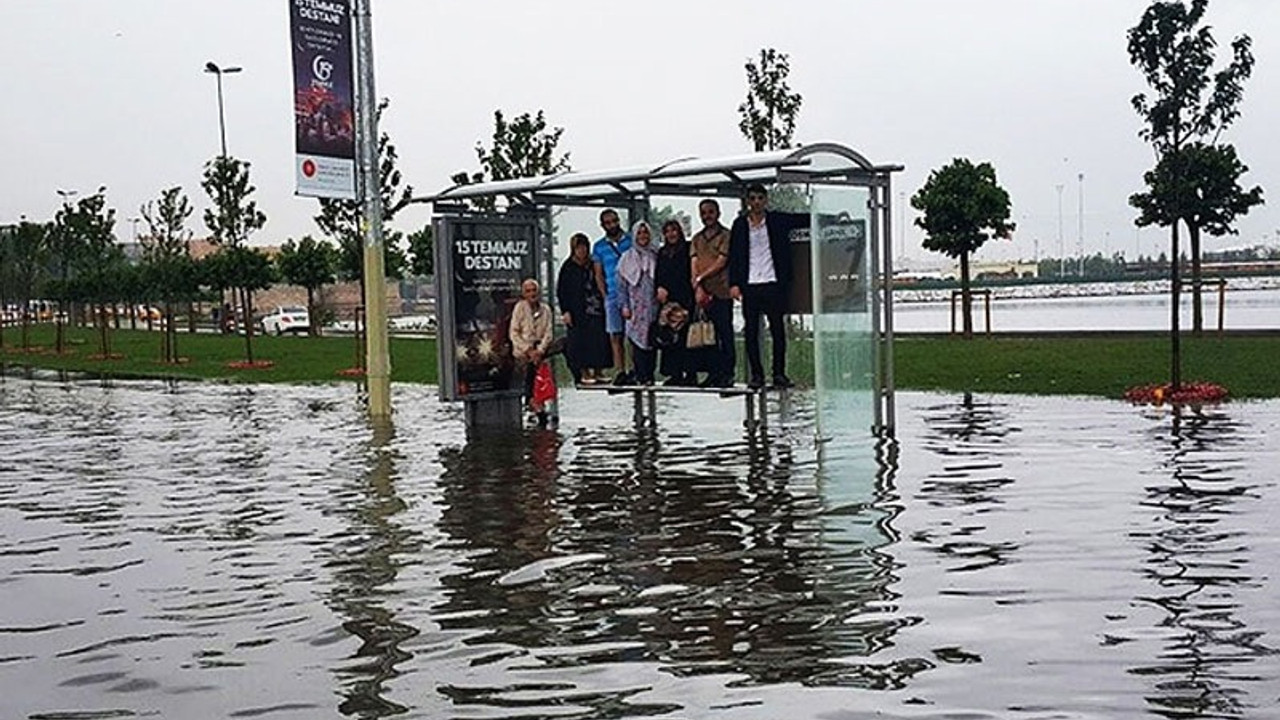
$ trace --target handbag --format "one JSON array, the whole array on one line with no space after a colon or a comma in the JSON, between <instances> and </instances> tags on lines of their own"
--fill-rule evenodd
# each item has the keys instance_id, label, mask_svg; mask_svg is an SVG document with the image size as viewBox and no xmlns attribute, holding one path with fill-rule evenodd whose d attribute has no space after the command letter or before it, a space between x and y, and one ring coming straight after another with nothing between
<instances>
[{"instance_id":1,"label":"handbag","mask_svg":"<svg viewBox=\"0 0 1280 720\"><path fill-rule=\"evenodd\" d=\"M716 346L717 340L714 324L708 319L704 310L700 306L697 311L697 319L689 323L686 345L687 349L699 349Z\"/></svg>"},{"instance_id":2,"label":"handbag","mask_svg":"<svg viewBox=\"0 0 1280 720\"><path fill-rule=\"evenodd\" d=\"M535 407L556 399L558 394L551 365L544 361L537 366L532 389L532 401Z\"/></svg>"}]
</instances>

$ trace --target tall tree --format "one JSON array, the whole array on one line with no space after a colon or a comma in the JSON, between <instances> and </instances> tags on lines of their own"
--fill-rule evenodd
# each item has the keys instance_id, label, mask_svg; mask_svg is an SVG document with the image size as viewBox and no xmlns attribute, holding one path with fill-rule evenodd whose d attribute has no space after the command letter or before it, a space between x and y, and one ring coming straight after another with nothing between
<instances>
[{"instance_id":1,"label":"tall tree","mask_svg":"<svg viewBox=\"0 0 1280 720\"><path fill-rule=\"evenodd\" d=\"M797 92L792 92L788 84L789 68L789 56L772 48L762 48L758 63L748 60L745 65L747 80L747 93L745 101L737 108L742 117L739 128L744 137L751 142L757 152L791 147L796 121L802 102L802 96Z\"/></svg>"},{"instance_id":2,"label":"tall tree","mask_svg":"<svg viewBox=\"0 0 1280 720\"><path fill-rule=\"evenodd\" d=\"M1010 222L1011 204L1008 192L998 184L994 167L985 162L976 165L964 158L957 158L950 164L931 172L924 185L911 197L911 206L923 214L914 221L926 233L923 248L943 253L960 260L963 328L965 338L972 338L970 274L970 256L992 238L1009 239L1016 225Z\"/></svg>"},{"instance_id":3,"label":"tall tree","mask_svg":"<svg viewBox=\"0 0 1280 720\"><path fill-rule=\"evenodd\" d=\"M548 128L543 110L538 110L535 116L525 112L509 122L499 108L494 113L494 129L489 149L479 142L475 149L482 170L476 173L458 172L450 178L457 184L476 184L482 182L541 176L570 170L570 153L559 154L559 144L564 131L563 127ZM492 198L474 203L477 208L491 213L497 205Z\"/></svg>"},{"instance_id":4,"label":"tall tree","mask_svg":"<svg viewBox=\"0 0 1280 720\"><path fill-rule=\"evenodd\" d=\"M1262 188L1257 186L1245 191L1240 182L1242 175L1249 170L1238 158L1235 148L1231 144L1217 145L1192 142L1179 149L1166 154L1153 169L1143 175L1149 190L1131 196L1129 203L1141 212L1136 224L1140 226L1152 225L1169 226L1181 220L1188 226L1192 267L1192 288L1193 332L1200 334L1203 329L1201 232L1217 237L1238 233L1233 226L1237 218L1263 202Z\"/></svg>"},{"instance_id":5,"label":"tall tree","mask_svg":"<svg viewBox=\"0 0 1280 720\"><path fill-rule=\"evenodd\" d=\"M245 339L246 361L253 364L252 340L254 331L252 308L253 293L270 285L270 260L261 252L244 247L250 235L265 225L266 217L251 198L256 189L250 182L250 164L232 157L220 156L206 163L202 186L214 205L205 211L203 220L212 233L211 241L219 247L218 254L228 254L213 266L220 271L212 274L224 288L233 288L242 311L241 320ZM268 270L264 276L262 270L264 263Z\"/></svg>"},{"instance_id":6,"label":"tall tree","mask_svg":"<svg viewBox=\"0 0 1280 720\"><path fill-rule=\"evenodd\" d=\"M339 251L338 274L342 279L359 281L363 299L365 286L363 274L364 243L362 227L363 203L358 199L350 200L323 198L319 200L320 212L314 219L323 234L336 243ZM398 153L388 134L382 132L377 143L379 188L384 223L390 223L399 212L411 202L412 186L404 184L402 173L397 169ZM384 270L386 278L401 278L406 262L404 254L400 248L402 233L386 228L384 242ZM390 101L383 98L378 105L377 116L379 122Z\"/></svg>"},{"instance_id":7,"label":"tall tree","mask_svg":"<svg viewBox=\"0 0 1280 720\"><path fill-rule=\"evenodd\" d=\"M1251 74L1254 62L1249 35L1241 35L1231 42L1231 60L1222 68L1214 72L1216 42L1208 26L1202 25L1209 0L1192 0L1189 6L1181 0L1153 2L1127 34L1130 62L1139 70L1152 92L1136 94L1130 102L1146 124L1139 135L1154 147L1157 166L1169 156L1177 157L1190 141L1216 142L1219 134L1238 117L1244 82ZM1187 211L1175 204L1160 211L1170 228L1171 324L1171 386L1176 392L1181 381L1179 221L1186 221ZM1168 187L1181 188L1182 160L1169 160L1165 169L1174 176L1166 179ZM1153 195L1162 202L1177 202L1186 192Z\"/></svg>"},{"instance_id":8,"label":"tall tree","mask_svg":"<svg viewBox=\"0 0 1280 720\"><path fill-rule=\"evenodd\" d=\"M308 331L311 336L317 335L319 319L315 303L315 294L322 286L335 283L338 260L338 254L333 245L327 242L318 242L310 236L305 236L298 242L290 240L285 243L276 259L277 266L284 281L305 288L307 292L307 306L310 323Z\"/></svg>"},{"instance_id":9,"label":"tall tree","mask_svg":"<svg viewBox=\"0 0 1280 720\"><path fill-rule=\"evenodd\" d=\"M143 260L150 286L164 305L161 350L163 362L179 363L175 317L176 302L193 300L198 291L198 278L195 265L190 254L190 241L193 233L185 227L194 210L180 186L163 190L157 200L147 202L140 207L140 213L148 227L148 235L141 239L143 247Z\"/></svg>"}]
</instances>

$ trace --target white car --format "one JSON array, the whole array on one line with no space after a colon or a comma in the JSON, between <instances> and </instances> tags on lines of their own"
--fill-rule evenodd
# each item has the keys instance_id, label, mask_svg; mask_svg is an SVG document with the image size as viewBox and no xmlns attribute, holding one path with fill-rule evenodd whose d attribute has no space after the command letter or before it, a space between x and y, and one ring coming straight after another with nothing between
<instances>
[{"instance_id":1,"label":"white car","mask_svg":"<svg viewBox=\"0 0 1280 720\"><path fill-rule=\"evenodd\" d=\"M262 318L261 327L264 334L282 335L286 333L303 334L309 332L310 320L308 310L302 307L280 307Z\"/></svg>"}]
</instances>

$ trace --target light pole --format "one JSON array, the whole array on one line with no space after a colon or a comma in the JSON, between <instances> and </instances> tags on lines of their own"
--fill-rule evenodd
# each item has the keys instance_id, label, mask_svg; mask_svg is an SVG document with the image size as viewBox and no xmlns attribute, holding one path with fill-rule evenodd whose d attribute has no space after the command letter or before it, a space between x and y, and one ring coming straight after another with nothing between
<instances>
[{"instance_id":1,"label":"light pole","mask_svg":"<svg viewBox=\"0 0 1280 720\"><path fill-rule=\"evenodd\" d=\"M1078 249L1077 247L1079 261L1078 270L1078 275L1083 277L1084 273L1084 175L1082 172L1078 174Z\"/></svg>"},{"instance_id":2,"label":"light pole","mask_svg":"<svg viewBox=\"0 0 1280 720\"><path fill-rule=\"evenodd\" d=\"M1063 209L1062 196L1064 185L1058 183L1055 187L1057 192L1058 204L1058 226L1057 230L1060 261L1060 279L1065 277L1065 251L1063 231Z\"/></svg>"},{"instance_id":3,"label":"light pole","mask_svg":"<svg viewBox=\"0 0 1280 720\"><path fill-rule=\"evenodd\" d=\"M242 68L237 66L221 67L210 60L204 67L204 72L216 75L221 146L221 157L225 158L227 154L227 145L226 141L222 78L223 74L232 74L241 72Z\"/></svg>"}]
</instances>

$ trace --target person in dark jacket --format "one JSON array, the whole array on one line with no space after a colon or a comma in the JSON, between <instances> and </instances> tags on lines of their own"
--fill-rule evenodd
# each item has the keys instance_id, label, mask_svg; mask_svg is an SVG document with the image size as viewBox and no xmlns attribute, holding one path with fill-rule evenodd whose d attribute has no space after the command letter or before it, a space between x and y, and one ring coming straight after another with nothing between
<instances>
[{"instance_id":1,"label":"person in dark jacket","mask_svg":"<svg viewBox=\"0 0 1280 720\"><path fill-rule=\"evenodd\" d=\"M598 371L612 366L612 353L605 325L605 305L593 267L590 242L585 234L577 233L570 238L571 254L560 267L556 286L557 304L562 314L561 319L567 329L566 360L576 384L594 384L599 378Z\"/></svg>"},{"instance_id":2,"label":"person in dark jacket","mask_svg":"<svg viewBox=\"0 0 1280 720\"><path fill-rule=\"evenodd\" d=\"M693 309L693 288L691 276L690 247L679 220L669 219L662 226L663 245L658 251L655 275L655 284L657 299L662 311L659 322L666 318L682 316L686 320L673 334L673 343L662 349L660 371L667 376L666 385L681 386L694 386L697 382L695 369L690 362L690 352L686 346L688 325L687 320ZM678 304L683 313L668 312L670 303Z\"/></svg>"},{"instance_id":3,"label":"person in dark jacket","mask_svg":"<svg viewBox=\"0 0 1280 720\"><path fill-rule=\"evenodd\" d=\"M756 390L764 387L764 372L761 357L760 329L761 317L767 319L772 342L772 386L781 389L792 387L794 383L786 376L786 336L784 323L791 284L793 279L789 237L792 230L809 225L808 215L766 211L768 195L762 184L752 184L746 190L746 213L735 219L730 231L729 260L730 292L733 299L742 301L745 347L750 373L748 386Z\"/></svg>"}]
</instances>

